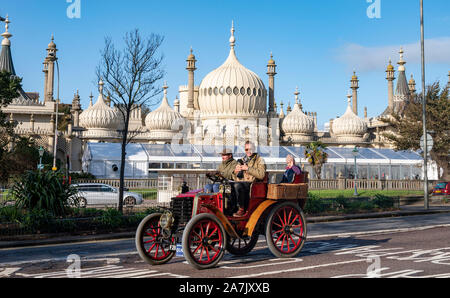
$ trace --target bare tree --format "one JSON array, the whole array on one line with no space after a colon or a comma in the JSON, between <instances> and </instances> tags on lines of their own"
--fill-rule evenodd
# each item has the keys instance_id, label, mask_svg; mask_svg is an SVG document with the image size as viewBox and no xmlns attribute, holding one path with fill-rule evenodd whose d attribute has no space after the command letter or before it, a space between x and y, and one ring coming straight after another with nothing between
<instances>
[{"instance_id":1,"label":"bare tree","mask_svg":"<svg viewBox=\"0 0 450 298\"><path fill-rule=\"evenodd\" d=\"M120 173L119 201L118 208L121 213L123 209L124 176L125 168L126 146L138 132L129 131L129 123L131 112L141 106L154 106L158 101L157 95L161 93L161 88L157 86L157 82L162 79L165 73L162 66L163 55L157 53L165 37L153 33L145 39L141 37L139 30L137 29L127 33L124 38L125 46L122 50L117 50L110 37L105 37L105 46L101 53L101 60L96 71L98 79L102 79L104 83L104 90L110 97L111 101L116 107L123 121L123 129L120 131L122 139Z\"/></svg>"}]
</instances>

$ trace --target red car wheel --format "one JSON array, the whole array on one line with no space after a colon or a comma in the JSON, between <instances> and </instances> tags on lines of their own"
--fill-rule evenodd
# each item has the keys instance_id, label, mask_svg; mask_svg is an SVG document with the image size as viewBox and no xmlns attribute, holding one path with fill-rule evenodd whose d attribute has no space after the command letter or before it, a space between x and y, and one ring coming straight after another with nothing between
<instances>
[{"instance_id":1,"label":"red car wheel","mask_svg":"<svg viewBox=\"0 0 450 298\"><path fill-rule=\"evenodd\" d=\"M154 265L162 264L168 262L174 255L176 251L170 250L170 245L175 245L175 238L171 235L165 235L159 223L159 220L162 214L160 213L154 213L144 218L138 227L136 233L135 244L136 242L136 247L141 258L148 263Z\"/></svg>"},{"instance_id":2,"label":"red car wheel","mask_svg":"<svg viewBox=\"0 0 450 298\"><path fill-rule=\"evenodd\" d=\"M204 213L196 216L189 221L184 230L182 244L185 257L189 264L198 269L204 269L214 267L222 258L224 254L226 239L226 234L223 225L214 215L208 213Z\"/></svg>"},{"instance_id":3,"label":"red car wheel","mask_svg":"<svg viewBox=\"0 0 450 298\"><path fill-rule=\"evenodd\" d=\"M274 207L269 214L267 221L266 232L266 238L269 249L275 257L294 257L301 251L306 239L306 222L302 211L297 204L290 202L284 202Z\"/></svg>"}]
</instances>

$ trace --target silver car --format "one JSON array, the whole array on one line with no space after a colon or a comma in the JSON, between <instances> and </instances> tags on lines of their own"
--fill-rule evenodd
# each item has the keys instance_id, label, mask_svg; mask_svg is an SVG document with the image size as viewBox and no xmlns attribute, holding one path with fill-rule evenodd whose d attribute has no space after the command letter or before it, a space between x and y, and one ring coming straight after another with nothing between
<instances>
[{"instance_id":1,"label":"silver car","mask_svg":"<svg viewBox=\"0 0 450 298\"><path fill-rule=\"evenodd\" d=\"M81 183L72 185L78 189L77 197L78 199L78 206L82 208L86 207L88 205L103 205L118 204L119 192L117 188L111 186L106 184L96 183ZM140 204L142 205L143 199L141 194L125 191L124 190L123 198L123 202L124 206L130 206Z\"/></svg>"}]
</instances>

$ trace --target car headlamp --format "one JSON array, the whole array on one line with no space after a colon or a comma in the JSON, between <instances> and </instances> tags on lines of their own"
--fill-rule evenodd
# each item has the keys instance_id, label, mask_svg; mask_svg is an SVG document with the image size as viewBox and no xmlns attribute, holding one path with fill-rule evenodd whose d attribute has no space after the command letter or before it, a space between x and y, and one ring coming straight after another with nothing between
<instances>
[{"instance_id":1,"label":"car headlamp","mask_svg":"<svg viewBox=\"0 0 450 298\"><path fill-rule=\"evenodd\" d=\"M159 221L160 225L163 229L170 229L170 228L172 225L174 220L172 214L169 212L165 212L167 213L162 214Z\"/></svg>"}]
</instances>

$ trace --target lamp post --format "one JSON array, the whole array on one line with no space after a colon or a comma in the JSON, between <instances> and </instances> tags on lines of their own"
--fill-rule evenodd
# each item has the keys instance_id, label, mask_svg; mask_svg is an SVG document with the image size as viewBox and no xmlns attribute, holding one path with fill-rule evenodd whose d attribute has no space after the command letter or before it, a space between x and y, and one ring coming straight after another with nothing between
<instances>
[{"instance_id":1,"label":"lamp post","mask_svg":"<svg viewBox=\"0 0 450 298\"><path fill-rule=\"evenodd\" d=\"M357 196L358 196L357 187L357 180L356 182L357 176L357 169L356 158L359 152L356 146L355 147L352 151L352 155L354 156L354 194L352 195Z\"/></svg>"},{"instance_id":2,"label":"lamp post","mask_svg":"<svg viewBox=\"0 0 450 298\"><path fill-rule=\"evenodd\" d=\"M424 142L423 141L424 147L424 163L423 167L424 175L424 205L425 211L429 209L428 181L428 175L427 171L428 161L428 151L426 121L426 99L425 72L424 35L424 19L423 0L420 0L420 10L421 44L421 61L422 83L422 119Z\"/></svg>"},{"instance_id":3,"label":"lamp post","mask_svg":"<svg viewBox=\"0 0 450 298\"><path fill-rule=\"evenodd\" d=\"M43 167L42 163L42 159L44 152L44 150L42 146L40 146L40 148L38 150L40 159L38 167L38 170L41 171Z\"/></svg>"},{"instance_id":4,"label":"lamp post","mask_svg":"<svg viewBox=\"0 0 450 298\"><path fill-rule=\"evenodd\" d=\"M53 155L54 153L53 161L53 165L52 170L55 171L57 170L56 163L57 148L58 136L58 116L59 110L58 112L59 106L58 108L59 102L59 87L60 81L59 68L58 60L54 60L56 61L57 71L57 90L56 109L56 118L55 131L54 150Z\"/></svg>"}]
</instances>

